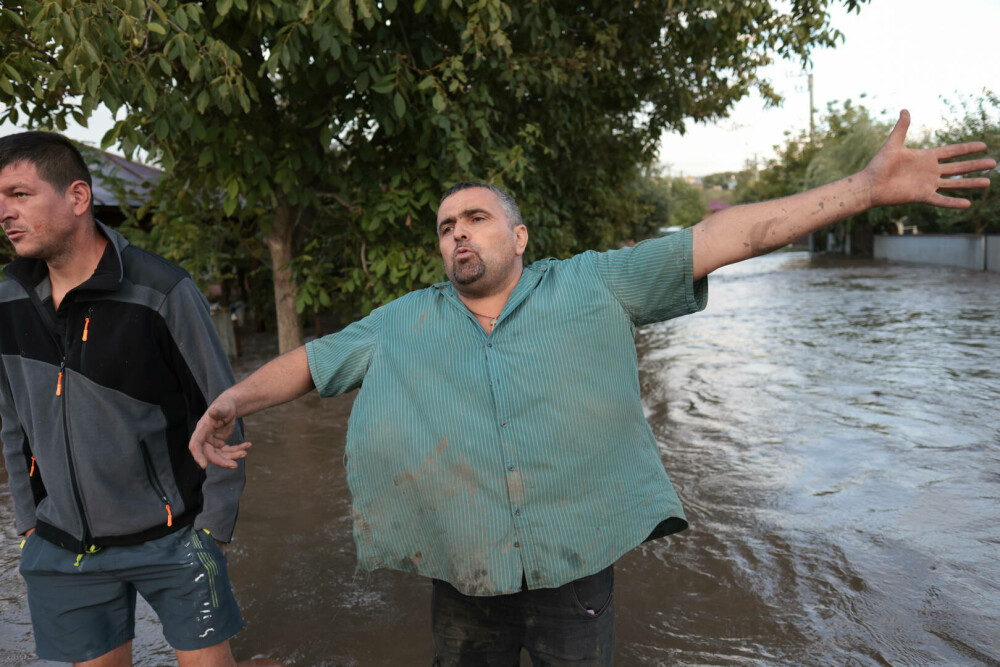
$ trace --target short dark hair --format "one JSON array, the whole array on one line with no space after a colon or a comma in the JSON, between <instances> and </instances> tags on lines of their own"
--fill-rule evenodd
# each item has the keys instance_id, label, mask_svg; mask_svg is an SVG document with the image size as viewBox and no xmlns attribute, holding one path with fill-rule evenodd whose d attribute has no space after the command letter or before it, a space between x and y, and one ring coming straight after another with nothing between
<instances>
[{"instance_id":1,"label":"short dark hair","mask_svg":"<svg viewBox=\"0 0 1000 667\"><path fill-rule=\"evenodd\" d=\"M502 188L498 186L482 182L470 181L464 181L455 184L446 190L439 202L439 206L450 196L462 190L474 188L483 188L491 191L497 196L505 213L511 228L524 224L521 215L517 202L511 194Z\"/></svg>"},{"instance_id":2,"label":"short dark hair","mask_svg":"<svg viewBox=\"0 0 1000 667\"><path fill-rule=\"evenodd\" d=\"M92 190L92 179L90 171L78 148L67 138L55 132L35 131L27 131L6 136L0 138L0 171L10 166L23 162L28 162L34 166L40 177L62 193L75 181L84 181Z\"/></svg>"}]
</instances>

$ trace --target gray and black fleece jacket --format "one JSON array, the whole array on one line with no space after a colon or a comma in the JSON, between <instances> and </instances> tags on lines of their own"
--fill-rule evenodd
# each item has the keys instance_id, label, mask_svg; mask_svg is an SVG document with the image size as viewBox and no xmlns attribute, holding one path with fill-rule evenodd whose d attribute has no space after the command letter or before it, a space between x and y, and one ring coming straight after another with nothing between
<instances>
[{"instance_id":1,"label":"gray and black fleece jacket","mask_svg":"<svg viewBox=\"0 0 1000 667\"><path fill-rule=\"evenodd\" d=\"M44 261L18 258L5 267L6 278L0 285L0 433L19 534L35 527L40 537L78 554L94 547L135 544L155 539L194 523L222 542L231 540L245 479L243 465L234 471L211 466L206 475L188 452L189 435L210 402L234 382L232 370L210 318L207 301L184 270L166 260L129 244L121 234L97 223L109 242L93 276L67 294L57 311L53 310L47 268ZM242 441L241 424L230 442Z\"/></svg>"}]
</instances>

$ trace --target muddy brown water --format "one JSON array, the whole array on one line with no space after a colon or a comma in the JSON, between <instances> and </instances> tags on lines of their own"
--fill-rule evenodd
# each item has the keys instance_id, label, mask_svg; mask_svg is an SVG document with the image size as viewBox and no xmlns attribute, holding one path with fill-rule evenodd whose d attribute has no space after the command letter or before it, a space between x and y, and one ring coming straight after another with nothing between
<instances>
[{"instance_id":1,"label":"muddy brown water","mask_svg":"<svg viewBox=\"0 0 1000 667\"><path fill-rule=\"evenodd\" d=\"M640 330L637 340L647 416L661 445L663 461L683 500L692 526L684 533L641 546L617 564L618 665L1000 665L1000 275L824 257L792 252L763 257L718 272L711 279L709 308L702 313ZM348 498L342 465L343 445L352 398L322 399L312 396L246 419L253 446L237 534L229 556L231 576L248 625L233 643L238 658L269 654L292 665L429 665L432 653L428 621L429 583L415 576L383 570L369 577L356 574ZM0 494L0 665L48 665L32 657L32 641L6 484ZM140 605L135 652L137 665L169 665L172 657L147 606ZM267 341L251 340L235 371L243 377L273 354Z\"/></svg>"}]
</instances>

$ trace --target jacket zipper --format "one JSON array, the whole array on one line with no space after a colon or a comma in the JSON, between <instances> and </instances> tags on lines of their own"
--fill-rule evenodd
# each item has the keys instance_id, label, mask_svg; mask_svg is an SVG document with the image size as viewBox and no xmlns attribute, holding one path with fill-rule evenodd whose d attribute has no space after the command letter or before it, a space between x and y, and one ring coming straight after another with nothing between
<instances>
[{"instance_id":1,"label":"jacket zipper","mask_svg":"<svg viewBox=\"0 0 1000 667\"><path fill-rule=\"evenodd\" d=\"M69 434L68 412L64 397L61 402L64 442L72 489L77 506L83 528L82 545L83 550L87 550L92 544L92 534L86 516L77 477ZM66 375L65 377L66 351L69 340L63 350L63 356L60 366L57 384L56 397L63 397L65 393Z\"/></svg>"},{"instance_id":2,"label":"jacket zipper","mask_svg":"<svg viewBox=\"0 0 1000 667\"><path fill-rule=\"evenodd\" d=\"M61 358L55 393L60 400L61 406L63 430L63 438L69 472L71 487L81 521L83 532L81 543L81 551L93 551L97 549L92 543L92 534L85 512L76 472L69 435L68 411L63 398L65 390L66 371L66 363L70 341L70 334L68 330L64 333L63 341L59 339L54 329L55 321L45 308L33 289L15 278L28 294L31 302L47 327L52 338L61 354Z\"/></svg>"},{"instance_id":3,"label":"jacket zipper","mask_svg":"<svg viewBox=\"0 0 1000 667\"><path fill-rule=\"evenodd\" d=\"M139 443L145 466L148 478L155 492L159 494L162 503L167 514L166 526L172 526L172 511L165 490L157 476L145 439Z\"/></svg>"},{"instance_id":4,"label":"jacket zipper","mask_svg":"<svg viewBox=\"0 0 1000 667\"><path fill-rule=\"evenodd\" d=\"M83 329L79 339L81 343L80 360L80 366L81 372L84 372L87 367L86 363L87 349L88 347L86 343L88 341L89 333L89 326L92 320L93 314L93 306L88 307L85 317Z\"/></svg>"}]
</instances>

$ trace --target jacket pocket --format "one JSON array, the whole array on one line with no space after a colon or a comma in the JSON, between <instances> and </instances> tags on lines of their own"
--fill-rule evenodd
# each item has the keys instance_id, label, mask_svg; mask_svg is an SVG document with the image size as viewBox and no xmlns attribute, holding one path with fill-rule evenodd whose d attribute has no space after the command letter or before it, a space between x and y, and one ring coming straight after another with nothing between
<instances>
[{"instance_id":1,"label":"jacket pocket","mask_svg":"<svg viewBox=\"0 0 1000 667\"><path fill-rule=\"evenodd\" d=\"M172 519L173 521L171 506L164 487L157 474L146 440L141 440L139 444L143 459L148 479L153 490L159 497L165 512L165 522L167 526L172 526Z\"/></svg>"}]
</instances>

